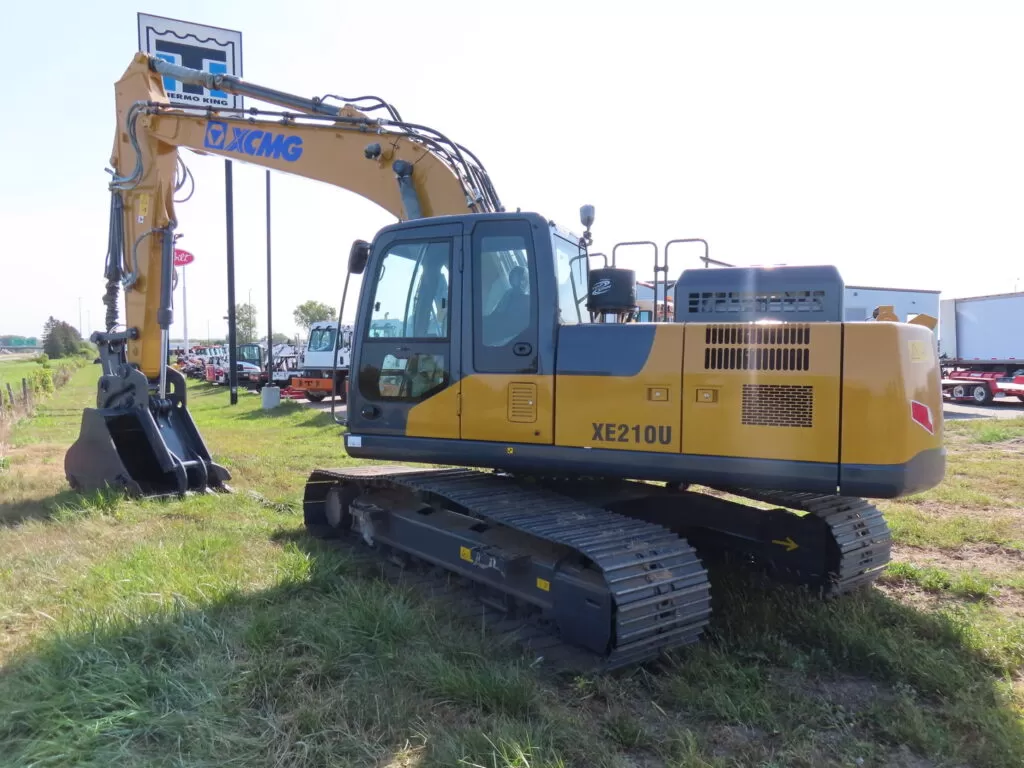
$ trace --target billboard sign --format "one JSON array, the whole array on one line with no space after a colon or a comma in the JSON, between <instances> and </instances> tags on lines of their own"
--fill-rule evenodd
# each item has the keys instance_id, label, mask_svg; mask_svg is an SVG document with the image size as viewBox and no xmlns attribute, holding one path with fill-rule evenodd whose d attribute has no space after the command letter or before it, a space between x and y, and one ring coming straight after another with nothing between
<instances>
[{"instance_id":1,"label":"billboard sign","mask_svg":"<svg viewBox=\"0 0 1024 768\"><path fill-rule=\"evenodd\" d=\"M137 13L139 50L174 64L215 74L225 74L242 78L242 40L240 32L142 13ZM163 83L171 105L184 107L243 108L243 96L186 84L165 76Z\"/></svg>"},{"instance_id":2,"label":"billboard sign","mask_svg":"<svg viewBox=\"0 0 1024 768\"><path fill-rule=\"evenodd\" d=\"M174 266L182 267L192 263L194 260L194 255L188 251L181 249L175 249L174 251L173 262Z\"/></svg>"}]
</instances>

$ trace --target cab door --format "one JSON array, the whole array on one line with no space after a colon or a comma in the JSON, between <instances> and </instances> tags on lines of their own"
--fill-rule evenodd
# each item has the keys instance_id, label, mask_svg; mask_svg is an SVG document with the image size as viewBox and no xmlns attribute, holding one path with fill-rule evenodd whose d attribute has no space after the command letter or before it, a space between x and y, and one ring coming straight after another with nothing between
<instances>
[{"instance_id":1,"label":"cab door","mask_svg":"<svg viewBox=\"0 0 1024 768\"><path fill-rule=\"evenodd\" d=\"M461 437L467 440L512 443L552 444L554 427L551 320L556 311L556 296L546 294L550 289L539 277L543 268L550 267L550 248L545 250L541 237L550 237L525 217L477 221L465 239L468 253L463 285L461 416Z\"/></svg>"},{"instance_id":2,"label":"cab door","mask_svg":"<svg viewBox=\"0 0 1024 768\"><path fill-rule=\"evenodd\" d=\"M363 277L358 323L353 338L353 364L359 367L350 374L348 426L351 434L459 438L460 342L461 316L458 298L461 294L462 224L445 224L403 228L380 236Z\"/></svg>"}]
</instances>

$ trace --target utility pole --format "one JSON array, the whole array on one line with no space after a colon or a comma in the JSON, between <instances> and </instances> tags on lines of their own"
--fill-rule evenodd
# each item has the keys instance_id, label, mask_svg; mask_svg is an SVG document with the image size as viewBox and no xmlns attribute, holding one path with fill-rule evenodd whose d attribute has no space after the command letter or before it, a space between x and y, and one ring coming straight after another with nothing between
<instances>
[{"instance_id":1,"label":"utility pole","mask_svg":"<svg viewBox=\"0 0 1024 768\"><path fill-rule=\"evenodd\" d=\"M273 334L271 292L271 185L270 170L266 169L266 229L267 273L267 321L268 325L267 348L268 353L267 360L268 381L267 386L274 387L273 370Z\"/></svg>"},{"instance_id":2,"label":"utility pole","mask_svg":"<svg viewBox=\"0 0 1024 768\"><path fill-rule=\"evenodd\" d=\"M228 380L230 393L229 398L231 406L238 403L237 381L237 346L235 302L234 226L233 207L233 184L232 163L230 159L225 159L226 226L228 301L228 351L229 361Z\"/></svg>"}]
</instances>

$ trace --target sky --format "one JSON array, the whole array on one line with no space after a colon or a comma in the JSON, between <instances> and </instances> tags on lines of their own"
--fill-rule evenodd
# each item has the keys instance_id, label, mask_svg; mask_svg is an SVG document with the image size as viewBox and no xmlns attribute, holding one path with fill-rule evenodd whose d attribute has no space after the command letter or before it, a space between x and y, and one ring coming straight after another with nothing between
<instances>
[{"instance_id":1,"label":"sky","mask_svg":"<svg viewBox=\"0 0 1024 768\"><path fill-rule=\"evenodd\" d=\"M108 0L92 4L17 3L4 10L8 34L0 51L3 114L0 141L7 150L0 175L0 333L38 334L50 314L90 331L102 325L109 196L107 167L114 134L114 85L137 50L137 11L242 30L245 80L298 94L378 95L396 105L405 119L437 128L482 158L507 209L535 210L579 233L579 206L595 205L594 250L610 252L615 242L699 237L709 240L711 257L735 264L835 264L848 284L941 290L944 298L1024 290L1024 235L1019 224L1024 196L1024 117L1019 84L1024 65L1024 16L1014 2L875 2L632 2L625 4L556 0L497 3L392 0L385 5L325 2ZM346 190L276 172L272 177L273 327L294 334L293 308L309 298L339 306L349 244L394 221L384 210ZM198 186L190 201L177 207L181 242L197 259L186 270L189 338L226 336L227 296L223 159L182 151ZM234 162L236 299L257 304L261 334L267 327L264 169ZM653 264L649 250L621 249L619 263L650 279ZM697 250L672 249L671 275L699 264ZM182 297L178 287L172 338L183 336ZM354 279L346 311L355 306Z\"/></svg>"}]
</instances>

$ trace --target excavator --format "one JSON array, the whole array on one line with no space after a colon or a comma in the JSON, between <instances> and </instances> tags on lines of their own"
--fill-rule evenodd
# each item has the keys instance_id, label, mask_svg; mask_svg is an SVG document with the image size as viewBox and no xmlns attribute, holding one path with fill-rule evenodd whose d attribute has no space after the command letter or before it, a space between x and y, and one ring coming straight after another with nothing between
<instances>
[{"instance_id":1,"label":"excavator","mask_svg":"<svg viewBox=\"0 0 1024 768\"><path fill-rule=\"evenodd\" d=\"M188 410L185 379L165 363L172 308L175 196L188 175L180 149L222 156L332 184L374 201L398 220L350 247L339 318L343 315L351 276L360 274L342 443L348 455L371 462L342 468L311 468L303 493L304 527L315 537L336 539L460 586L505 630L511 627L547 654L583 654L608 670L642 663L701 639L712 616L711 563L752 565L824 599L845 595L874 582L890 559L891 536L882 512L870 501L912 495L939 484L945 471L940 373L933 333L925 325L885 321L844 322L842 277L834 266L687 268L673 284L672 317L637 323L635 273L614 264L590 268L594 207L581 207L582 236L535 212L506 211L483 164L471 151L434 129L406 121L382 98L304 98L232 77L191 70L138 52L116 86L117 129L112 156L110 239L106 267L106 331L93 334L103 361L96 407L84 410L80 435L65 457L66 478L75 490L118 489L140 497L230 491L228 470L214 461ZM168 103L163 79L244 95L276 109L181 108ZM666 271L670 242L655 252L656 270ZM124 289L126 323L117 324L117 297Z\"/></svg>"}]
</instances>

